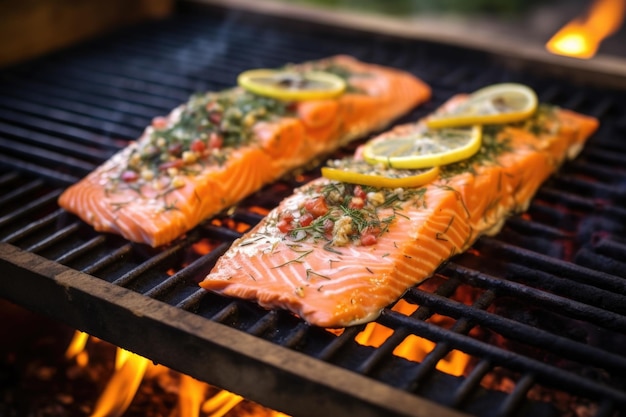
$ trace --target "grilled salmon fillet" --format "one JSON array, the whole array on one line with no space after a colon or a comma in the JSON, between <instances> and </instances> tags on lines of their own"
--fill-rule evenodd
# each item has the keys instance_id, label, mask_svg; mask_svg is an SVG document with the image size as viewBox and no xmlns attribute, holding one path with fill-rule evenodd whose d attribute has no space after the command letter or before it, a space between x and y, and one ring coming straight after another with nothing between
<instances>
[{"instance_id":1,"label":"grilled salmon fillet","mask_svg":"<svg viewBox=\"0 0 626 417\"><path fill-rule=\"evenodd\" d=\"M313 325L328 327L345 327L374 320L384 308L399 299L406 290L432 275L440 265L454 255L468 249L480 235L498 233L508 215L525 210L540 185L568 158L573 158L582 148L586 139L597 129L598 120L568 110L542 105L530 119L510 125L483 126L483 144L478 153L466 160L442 167L438 178L427 185L416 188L388 189L360 186L319 178L299 188L250 231L235 242L200 284L203 288L230 296L253 300L268 308L288 309ZM422 127L418 123L399 126L375 139L379 140L408 135ZM449 109L464 100L465 96L457 96L445 106ZM294 224L301 225L296 228L287 227ZM312 222L309 217L320 219Z\"/></svg>"},{"instance_id":2,"label":"grilled salmon fillet","mask_svg":"<svg viewBox=\"0 0 626 417\"><path fill-rule=\"evenodd\" d=\"M335 98L290 102L258 96L238 87L226 91L192 96L188 102L173 110L168 116L155 118L139 139L131 143L79 182L69 187L58 199L60 207L75 214L99 231L117 233L129 240L157 247L174 240L208 217L217 213L292 170L365 134L385 127L395 119L430 97L430 88L411 74L398 70L362 62L348 56L335 56L326 59L290 66L293 71L323 70L341 76L347 83L347 91Z\"/></svg>"}]
</instances>

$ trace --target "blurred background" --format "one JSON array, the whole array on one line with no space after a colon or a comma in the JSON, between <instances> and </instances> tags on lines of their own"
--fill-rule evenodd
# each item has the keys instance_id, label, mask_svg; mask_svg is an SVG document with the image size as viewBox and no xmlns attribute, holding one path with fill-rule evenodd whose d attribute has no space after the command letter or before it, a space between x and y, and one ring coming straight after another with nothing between
<instances>
[{"instance_id":1,"label":"blurred background","mask_svg":"<svg viewBox=\"0 0 626 417\"><path fill-rule=\"evenodd\" d=\"M448 40L452 38L480 44L505 40L514 45L542 48L558 30L572 20L580 22L590 21L601 32L605 32L598 53L611 56L626 56L626 39L622 25L625 0L364 0L107 0L2 0L0 4L0 37L4 40L0 49L0 67L20 62L114 30L120 27L151 19L162 19L175 12L176 8L191 3L202 3L222 5L226 7L263 9L300 16L307 15L342 17L375 27L386 28L398 34L415 34ZM599 6L607 10L603 15L590 19L592 9Z\"/></svg>"}]
</instances>

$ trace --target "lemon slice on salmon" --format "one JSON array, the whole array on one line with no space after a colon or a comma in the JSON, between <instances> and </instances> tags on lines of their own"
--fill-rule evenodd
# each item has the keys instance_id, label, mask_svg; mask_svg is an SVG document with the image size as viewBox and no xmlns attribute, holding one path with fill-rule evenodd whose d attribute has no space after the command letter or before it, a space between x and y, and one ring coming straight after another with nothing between
<instances>
[{"instance_id":1,"label":"lemon slice on salmon","mask_svg":"<svg viewBox=\"0 0 626 417\"><path fill-rule=\"evenodd\" d=\"M469 96L467 100L451 111L435 115L426 122L428 127L436 128L467 126L478 124L497 124L514 122L523 120L529 117L536 111L538 100L535 92L527 86L515 83L503 83L489 86L476 91Z\"/></svg>"},{"instance_id":2,"label":"lemon slice on salmon","mask_svg":"<svg viewBox=\"0 0 626 417\"><path fill-rule=\"evenodd\" d=\"M330 166L322 167L321 171L323 176L329 179L335 180L347 183L371 186L381 188L417 187L431 182L439 176L439 167L432 167L421 170L398 170L381 166L374 166L362 160L344 159L342 160L329 162Z\"/></svg>"},{"instance_id":3,"label":"lemon slice on salmon","mask_svg":"<svg viewBox=\"0 0 626 417\"><path fill-rule=\"evenodd\" d=\"M297 71L265 69L255 69L243 72L238 77L238 84L245 89L256 94L277 99L288 101L299 101L332 98L342 94L346 88L346 82L340 77L332 73L321 71L313 71L301 73Z\"/></svg>"},{"instance_id":4,"label":"lemon slice on salmon","mask_svg":"<svg viewBox=\"0 0 626 417\"><path fill-rule=\"evenodd\" d=\"M419 169L445 165L467 159L479 151L482 143L482 128L479 124L471 127L438 129L423 129L407 136L384 138L368 142L363 149L363 157L369 164L379 164L398 169Z\"/></svg>"}]
</instances>

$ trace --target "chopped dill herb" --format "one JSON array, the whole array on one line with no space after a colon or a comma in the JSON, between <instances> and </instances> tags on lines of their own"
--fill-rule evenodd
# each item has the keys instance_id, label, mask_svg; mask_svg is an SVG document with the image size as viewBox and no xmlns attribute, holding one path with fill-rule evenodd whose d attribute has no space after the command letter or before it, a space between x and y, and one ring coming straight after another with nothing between
<instances>
[{"instance_id":1,"label":"chopped dill herb","mask_svg":"<svg viewBox=\"0 0 626 417\"><path fill-rule=\"evenodd\" d=\"M302 259L309 254L313 252L313 250L312 249L303 252L297 257L293 259L276 266L272 267L272 269L276 269L290 264L293 263L303 263Z\"/></svg>"},{"instance_id":2,"label":"chopped dill herb","mask_svg":"<svg viewBox=\"0 0 626 417\"><path fill-rule=\"evenodd\" d=\"M310 269L306 269L306 278L307 280L310 279L311 275L319 277L324 279L328 280L332 279L329 276L318 273Z\"/></svg>"}]
</instances>

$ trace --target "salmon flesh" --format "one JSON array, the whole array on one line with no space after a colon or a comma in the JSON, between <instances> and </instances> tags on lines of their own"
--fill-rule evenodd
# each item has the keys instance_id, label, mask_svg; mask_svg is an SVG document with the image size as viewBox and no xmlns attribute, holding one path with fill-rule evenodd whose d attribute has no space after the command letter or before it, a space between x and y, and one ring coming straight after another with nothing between
<instances>
[{"instance_id":1,"label":"salmon flesh","mask_svg":"<svg viewBox=\"0 0 626 417\"><path fill-rule=\"evenodd\" d=\"M314 325L325 327L344 327L371 321L377 318L382 310L399 299L407 289L430 277L442 263L471 246L480 235L498 233L508 216L526 210L537 189L566 159L576 157L586 140L598 127L597 119L552 106L540 105L536 113L527 121L506 125L483 126L483 144L478 153L466 160L441 167L440 177L423 187L389 189L360 186L319 178L301 187L284 200L257 225L234 243L200 284L203 288L229 296L252 300L269 309L287 309ZM374 140L406 136L422 128L420 122L396 127ZM466 98L461 95L451 100L445 107L453 107Z\"/></svg>"},{"instance_id":2,"label":"salmon flesh","mask_svg":"<svg viewBox=\"0 0 626 417\"><path fill-rule=\"evenodd\" d=\"M59 205L91 225L98 231L117 233L129 240L157 247L168 243L184 234L202 221L232 205L292 170L334 150L352 140L384 127L430 97L430 88L414 76L404 71L362 62L348 56L335 56L323 60L288 66L293 71L323 70L341 76L347 83L347 90L337 98L292 102L257 96L238 87L224 91L195 95L185 104L174 109L168 116L155 118L139 139L131 143L79 182L69 187L59 198Z\"/></svg>"}]
</instances>

